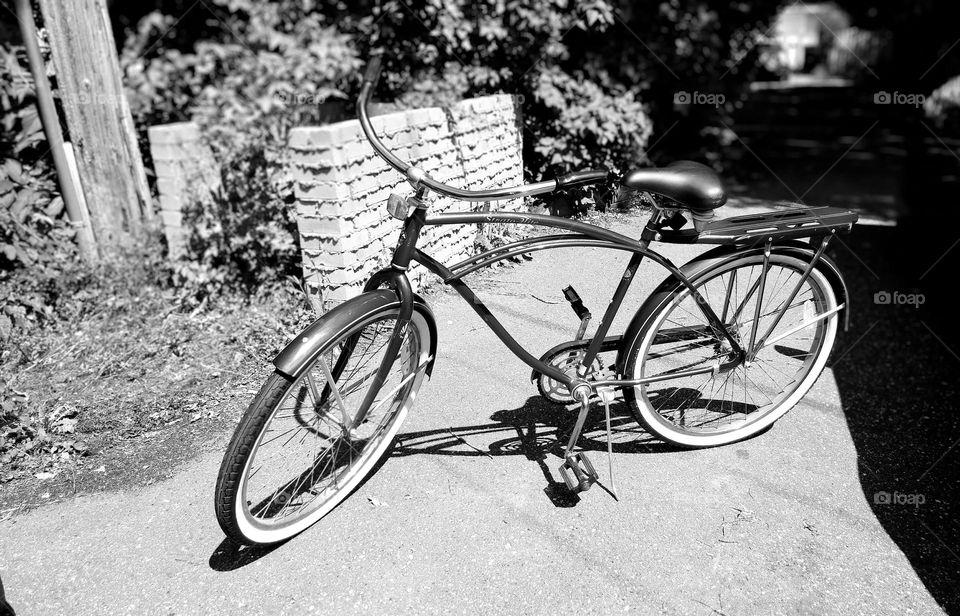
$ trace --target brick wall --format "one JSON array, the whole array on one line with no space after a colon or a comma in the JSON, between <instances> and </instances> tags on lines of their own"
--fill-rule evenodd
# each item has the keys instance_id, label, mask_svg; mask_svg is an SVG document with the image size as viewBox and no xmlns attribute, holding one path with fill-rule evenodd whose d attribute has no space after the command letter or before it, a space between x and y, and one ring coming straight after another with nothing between
<instances>
[{"instance_id":1,"label":"brick wall","mask_svg":"<svg viewBox=\"0 0 960 616\"><path fill-rule=\"evenodd\" d=\"M185 122L151 127L148 133L159 195L160 213L170 257L175 259L182 254L185 240L185 232L182 225L182 207L193 200L207 195L219 185L219 175L217 166L209 147L203 143L197 125L191 122Z\"/></svg>"},{"instance_id":2,"label":"brick wall","mask_svg":"<svg viewBox=\"0 0 960 616\"><path fill-rule=\"evenodd\" d=\"M367 277L385 265L400 233L401 222L390 217L384 206L391 192L407 197L413 190L403 177L379 158L365 139L357 120L328 125L292 129L288 143L287 158L295 189L297 222L301 240L304 276L310 295L334 304L359 294ZM461 188L478 189L522 184L521 135L514 97L505 94L464 100L447 109L435 108L416 109L374 117L371 122L382 139L399 157L419 167L435 179ZM211 153L200 141L199 131L193 122L152 127L149 132L165 231L173 259L181 254L184 240L181 206L215 188L219 180ZM471 226L426 227L419 246L438 260L450 264L471 255L478 234L492 231ZM481 204L455 201L432 195L429 212L496 209L517 211L523 203L519 200ZM415 286L429 273L418 265L409 272Z\"/></svg>"},{"instance_id":3,"label":"brick wall","mask_svg":"<svg viewBox=\"0 0 960 616\"><path fill-rule=\"evenodd\" d=\"M401 223L389 216L384 206L391 191L406 197L413 191L403 178L378 157L364 137L357 120L319 127L294 128L288 144L295 183L298 224L302 242L304 275L309 291L335 304L359 293L366 278L384 266L398 237ZM439 181L464 188L475 189L522 184L521 140L514 99L504 94L463 101L448 109L426 108L373 117L372 124L389 148ZM426 227L419 246L439 260L449 264L470 255L479 230L472 226ZM516 210L522 205L519 200L487 204L471 204L434 196L430 205L430 213L488 208ZM409 274L414 285L430 274L417 265Z\"/></svg>"}]
</instances>

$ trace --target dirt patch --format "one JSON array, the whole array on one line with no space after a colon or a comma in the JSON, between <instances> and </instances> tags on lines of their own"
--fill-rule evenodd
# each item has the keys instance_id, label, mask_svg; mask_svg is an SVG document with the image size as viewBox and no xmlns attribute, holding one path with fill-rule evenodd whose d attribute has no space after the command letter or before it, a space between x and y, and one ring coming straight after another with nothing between
<instances>
[{"instance_id":1,"label":"dirt patch","mask_svg":"<svg viewBox=\"0 0 960 616\"><path fill-rule=\"evenodd\" d=\"M279 287L263 291L256 298L224 297L200 309L186 311L159 287L87 298L77 311L24 332L0 352L4 408L0 431L0 519L24 509L82 493L142 485L170 475L177 464L194 456L213 440L224 441L270 369L270 360L285 342L314 318L294 289Z\"/></svg>"}]
</instances>

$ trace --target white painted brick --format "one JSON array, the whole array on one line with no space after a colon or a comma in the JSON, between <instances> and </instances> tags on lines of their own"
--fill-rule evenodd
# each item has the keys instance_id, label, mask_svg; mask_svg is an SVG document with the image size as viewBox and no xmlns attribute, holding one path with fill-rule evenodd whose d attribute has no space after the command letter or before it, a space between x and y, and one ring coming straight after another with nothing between
<instances>
[{"instance_id":1,"label":"white painted brick","mask_svg":"<svg viewBox=\"0 0 960 616\"><path fill-rule=\"evenodd\" d=\"M291 161L300 199L295 207L299 216L307 220L300 225L305 275L310 289L322 291L326 300L335 303L356 294L364 278L385 264L400 232L400 223L386 215L384 204L391 191L405 196L411 191L403 178L375 155L354 120L319 128L305 127L295 139L291 132ZM374 117L374 126L394 152L418 165L436 179L460 187L484 188L522 183L521 143L513 97L498 95L459 103L451 109L451 121L441 108L416 109ZM457 261L472 253L477 235L477 225L458 227L425 227L420 246L445 261ZM471 211L470 205L440 197L431 206L432 211ZM430 275L419 265L409 273L415 283ZM493 209L522 208L522 200L495 204ZM496 231L488 226L484 233Z\"/></svg>"},{"instance_id":2,"label":"white painted brick","mask_svg":"<svg viewBox=\"0 0 960 616\"><path fill-rule=\"evenodd\" d=\"M351 195L350 187L342 183L326 181L314 183L315 182L296 182L294 189L294 194L297 199L301 201L339 201L349 199Z\"/></svg>"},{"instance_id":3,"label":"white painted brick","mask_svg":"<svg viewBox=\"0 0 960 616\"><path fill-rule=\"evenodd\" d=\"M335 130L333 128L333 126L309 127L298 127L291 129L288 139L287 146L296 150L309 150L328 149L334 146L338 140Z\"/></svg>"}]
</instances>

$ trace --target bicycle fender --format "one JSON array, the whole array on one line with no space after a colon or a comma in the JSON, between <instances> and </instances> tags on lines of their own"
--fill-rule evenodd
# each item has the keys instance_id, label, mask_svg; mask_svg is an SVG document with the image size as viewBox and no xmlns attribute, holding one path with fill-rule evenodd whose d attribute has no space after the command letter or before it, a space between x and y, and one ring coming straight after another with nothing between
<instances>
[{"instance_id":1,"label":"bicycle fender","mask_svg":"<svg viewBox=\"0 0 960 616\"><path fill-rule=\"evenodd\" d=\"M665 302L669 302L676 289L683 284L677 277L670 275L664 279L650 295L630 321L623 335L623 344L618 355L616 365L618 372L622 374L627 360L626 353L634 344L637 337L649 318L660 309ZM723 264L729 260L764 252L764 245L745 248L729 245L720 245L689 261L679 268L681 273L688 279L693 281L708 270ZM838 303L844 306L841 312L845 332L849 326L849 295L846 283L835 262L823 253L816 267L823 273L838 299ZM811 261L817 251L805 243L798 241L786 241L772 245L772 252L792 256L807 262Z\"/></svg>"},{"instance_id":2,"label":"bicycle fender","mask_svg":"<svg viewBox=\"0 0 960 616\"><path fill-rule=\"evenodd\" d=\"M321 352L324 342L347 330L373 312L401 306L396 292L388 289L366 292L335 307L320 317L287 344L273 360L273 364L279 372L292 379L299 377ZM434 315L424 299L415 293L413 309L422 315L430 328L431 338L430 360L425 370L427 375L431 374L436 357L437 345L437 329Z\"/></svg>"}]
</instances>

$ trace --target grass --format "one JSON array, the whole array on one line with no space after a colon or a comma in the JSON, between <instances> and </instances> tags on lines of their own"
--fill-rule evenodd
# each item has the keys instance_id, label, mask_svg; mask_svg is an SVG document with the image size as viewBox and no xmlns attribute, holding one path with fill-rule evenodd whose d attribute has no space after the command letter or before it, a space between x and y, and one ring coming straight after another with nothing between
<instances>
[{"instance_id":1,"label":"grass","mask_svg":"<svg viewBox=\"0 0 960 616\"><path fill-rule=\"evenodd\" d=\"M8 337L0 353L0 505L10 505L25 488L41 494L79 472L91 471L111 460L117 472L137 462L158 438L176 444L178 434L225 418L234 422L260 384L275 352L313 317L294 283L270 285L249 298L241 293L226 293L196 305L188 294L164 283L164 265L136 254L103 265L95 271L59 273L54 289L41 289L52 308L23 321ZM36 295L37 284L6 280L1 288L21 296Z\"/></svg>"}]
</instances>

